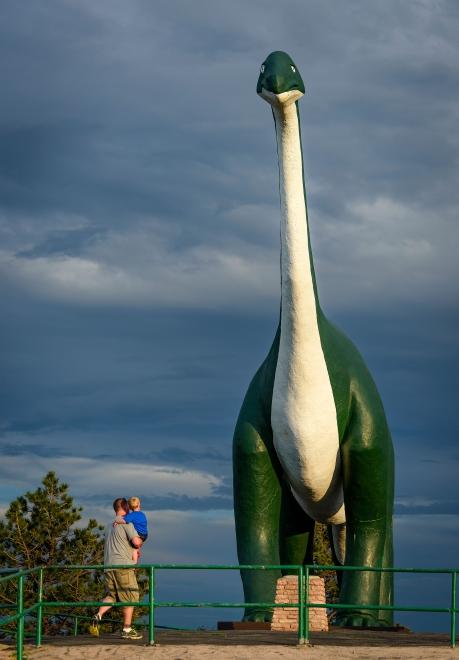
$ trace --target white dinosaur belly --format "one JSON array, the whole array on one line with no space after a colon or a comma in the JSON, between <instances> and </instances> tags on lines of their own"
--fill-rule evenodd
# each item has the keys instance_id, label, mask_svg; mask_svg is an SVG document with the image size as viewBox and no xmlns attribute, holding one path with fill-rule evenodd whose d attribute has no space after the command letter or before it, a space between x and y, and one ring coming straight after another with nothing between
<instances>
[{"instance_id":1,"label":"white dinosaur belly","mask_svg":"<svg viewBox=\"0 0 459 660\"><path fill-rule=\"evenodd\" d=\"M305 360L305 355L299 356L297 349L281 341L274 383L271 418L274 445L295 497L303 509L315 520L326 523L341 524L345 522L338 433L335 404L324 357L321 349L313 352L313 356Z\"/></svg>"}]
</instances>

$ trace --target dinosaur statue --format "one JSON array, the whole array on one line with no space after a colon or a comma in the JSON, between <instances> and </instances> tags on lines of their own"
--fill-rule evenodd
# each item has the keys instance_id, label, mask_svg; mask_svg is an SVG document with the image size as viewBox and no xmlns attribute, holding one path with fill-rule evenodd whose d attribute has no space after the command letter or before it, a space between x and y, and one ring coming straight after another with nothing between
<instances>
[{"instance_id":1,"label":"dinosaur statue","mask_svg":"<svg viewBox=\"0 0 459 660\"><path fill-rule=\"evenodd\" d=\"M256 92L271 105L275 124L279 165L281 217L281 306L279 326L269 353L250 383L235 428L233 450L235 517L239 564L311 564L315 521L328 524L335 564L377 567L393 566L392 521L394 479L393 448L383 406L375 384L361 356L351 341L326 318L319 303L310 243L304 182L298 101L305 91L301 75L289 55L278 50L270 54L261 66ZM393 573L340 571L340 603L390 606L393 596ZM277 580L282 572L241 570L245 599L249 603L273 602ZM361 607L338 611L337 624L345 626L392 626L392 612ZM244 620L270 621L272 608L248 607Z\"/></svg>"}]
</instances>

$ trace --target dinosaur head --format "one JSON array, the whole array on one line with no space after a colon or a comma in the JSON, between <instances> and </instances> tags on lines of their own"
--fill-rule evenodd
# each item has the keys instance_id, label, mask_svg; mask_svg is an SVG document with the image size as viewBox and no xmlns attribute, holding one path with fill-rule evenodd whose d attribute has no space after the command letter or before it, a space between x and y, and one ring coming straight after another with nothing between
<instances>
[{"instance_id":1,"label":"dinosaur head","mask_svg":"<svg viewBox=\"0 0 459 660\"><path fill-rule=\"evenodd\" d=\"M273 51L265 60L262 64L260 69L260 73L257 85L257 93L272 105L279 107L286 106L298 100L305 92L304 84L300 74L295 64L288 54L282 51Z\"/></svg>"}]
</instances>

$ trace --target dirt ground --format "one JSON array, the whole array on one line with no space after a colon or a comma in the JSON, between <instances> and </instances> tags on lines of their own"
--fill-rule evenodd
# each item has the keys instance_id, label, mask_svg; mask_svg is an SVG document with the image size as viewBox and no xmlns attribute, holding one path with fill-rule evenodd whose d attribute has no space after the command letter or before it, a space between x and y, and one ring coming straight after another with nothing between
<instances>
[{"instance_id":1,"label":"dirt ground","mask_svg":"<svg viewBox=\"0 0 459 660\"><path fill-rule=\"evenodd\" d=\"M132 660L152 658L159 660L224 660L236 658L240 660L297 660L301 657L308 657L312 660L373 658L394 660L401 659L428 659L459 658L459 646L455 649L449 648L449 636L442 634L414 633L337 630L327 633L312 633L310 646L298 646L296 634L267 631L223 631L219 632L183 631L158 631L156 636L157 644L152 647L147 645L147 637L138 641L125 641L114 635L106 635L96 638L85 635L75 637L44 639L43 647L37 648L27 643L24 656L29 660L87 659L112 658L119 660ZM14 658L14 648L0 643L0 660Z\"/></svg>"}]
</instances>

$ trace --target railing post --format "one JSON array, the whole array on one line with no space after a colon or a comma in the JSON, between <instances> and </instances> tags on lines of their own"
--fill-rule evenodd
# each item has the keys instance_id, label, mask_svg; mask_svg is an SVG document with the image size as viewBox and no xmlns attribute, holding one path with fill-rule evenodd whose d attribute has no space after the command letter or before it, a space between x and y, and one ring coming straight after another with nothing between
<instances>
[{"instance_id":1,"label":"railing post","mask_svg":"<svg viewBox=\"0 0 459 660\"><path fill-rule=\"evenodd\" d=\"M149 645L155 645L154 634L154 594L155 580L154 567L150 565L149 570Z\"/></svg>"},{"instance_id":2,"label":"railing post","mask_svg":"<svg viewBox=\"0 0 459 660\"><path fill-rule=\"evenodd\" d=\"M298 613L298 644L304 644L304 575L303 566L300 566L298 573L298 600L299 604Z\"/></svg>"},{"instance_id":3,"label":"railing post","mask_svg":"<svg viewBox=\"0 0 459 660\"><path fill-rule=\"evenodd\" d=\"M309 566L305 566L305 579L304 596L305 600L304 615L304 622L303 627L304 633L304 644L309 644L309 592Z\"/></svg>"},{"instance_id":4,"label":"railing post","mask_svg":"<svg viewBox=\"0 0 459 660\"><path fill-rule=\"evenodd\" d=\"M43 609L42 605L43 595L43 568L40 568L38 578L38 601L37 616L36 639L36 647L40 647L42 642L42 625Z\"/></svg>"},{"instance_id":5,"label":"railing post","mask_svg":"<svg viewBox=\"0 0 459 660\"><path fill-rule=\"evenodd\" d=\"M76 637L78 635L79 619L78 615L75 615L74 618L73 635Z\"/></svg>"},{"instance_id":6,"label":"railing post","mask_svg":"<svg viewBox=\"0 0 459 660\"><path fill-rule=\"evenodd\" d=\"M451 605L451 647L455 649L456 643L456 613L457 601L456 597L457 585L457 573L453 570L452 577L452 582Z\"/></svg>"},{"instance_id":7,"label":"railing post","mask_svg":"<svg viewBox=\"0 0 459 660\"><path fill-rule=\"evenodd\" d=\"M18 617L17 621L16 648L16 652L17 660L22 660L23 656L24 630L24 617L23 613L24 607L24 575L20 574L18 578L17 595L17 613Z\"/></svg>"}]
</instances>

